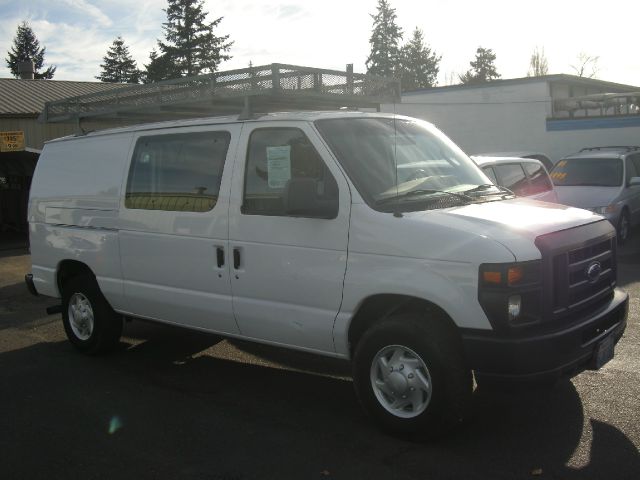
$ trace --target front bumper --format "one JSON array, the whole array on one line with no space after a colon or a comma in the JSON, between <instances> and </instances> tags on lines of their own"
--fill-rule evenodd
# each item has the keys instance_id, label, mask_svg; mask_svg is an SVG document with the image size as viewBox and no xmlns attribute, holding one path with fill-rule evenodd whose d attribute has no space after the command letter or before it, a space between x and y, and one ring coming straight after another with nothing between
<instances>
[{"instance_id":1,"label":"front bumper","mask_svg":"<svg viewBox=\"0 0 640 480\"><path fill-rule=\"evenodd\" d=\"M493 331L463 330L462 337L464 351L469 367L485 377L497 377L517 379L541 379L558 377L562 375L574 375L589 367L594 357L598 344L609 335L613 335L616 343L622 335L626 327L628 312L628 294L619 289L615 289L611 301L585 318L574 321L564 328L521 336L498 336Z\"/></svg>"}]
</instances>

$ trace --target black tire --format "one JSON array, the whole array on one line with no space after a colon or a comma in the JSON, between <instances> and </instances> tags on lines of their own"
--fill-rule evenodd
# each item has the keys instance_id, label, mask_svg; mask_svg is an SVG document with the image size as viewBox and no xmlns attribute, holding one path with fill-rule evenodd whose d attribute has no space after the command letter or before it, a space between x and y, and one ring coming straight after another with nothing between
<instances>
[{"instance_id":1,"label":"black tire","mask_svg":"<svg viewBox=\"0 0 640 480\"><path fill-rule=\"evenodd\" d=\"M72 278L64 284L62 294L62 313L64 329L69 340L76 349L85 354L94 355L108 352L114 349L120 338L123 326L123 317L114 311L102 294L94 277L88 274L82 274ZM84 312L91 311L93 320L91 328L86 328L86 317L81 313L78 320L72 319L74 308L76 312L82 307ZM79 327L77 323L85 323Z\"/></svg>"},{"instance_id":2,"label":"black tire","mask_svg":"<svg viewBox=\"0 0 640 480\"><path fill-rule=\"evenodd\" d=\"M627 209L623 210L619 219L618 224L616 229L617 233L618 245L624 245L629 238L631 226L628 212Z\"/></svg>"},{"instance_id":3,"label":"black tire","mask_svg":"<svg viewBox=\"0 0 640 480\"><path fill-rule=\"evenodd\" d=\"M469 409L473 387L471 371L465 367L459 340L451 330L442 314L433 312L424 316L415 314L398 314L375 325L363 335L356 347L353 364L353 372L354 384L358 398L366 413L373 418L384 431L416 440L432 439L462 423ZM372 378L380 372L372 370L372 365L379 353L384 354L386 348L396 348L391 346L400 346L416 354L423 363L430 377L431 393L423 411L413 405L406 407L410 412L396 409L394 414L383 405L385 397L388 401L395 398L374 390ZM395 400L400 401L401 394L394 393L398 396ZM421 391L422 399L429 397ZM401 415L416 415L408 418ZM404 377L406 382L414 382ZM378 395L384 399L379 401Z\"/></svg>"}]
</instances>

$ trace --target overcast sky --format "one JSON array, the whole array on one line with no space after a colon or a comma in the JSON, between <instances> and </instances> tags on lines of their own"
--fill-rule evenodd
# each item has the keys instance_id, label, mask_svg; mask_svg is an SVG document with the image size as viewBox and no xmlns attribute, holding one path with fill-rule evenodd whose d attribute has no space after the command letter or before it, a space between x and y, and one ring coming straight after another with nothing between
<instances>
[{"instance_id":1,"label":"overcast sky","mask_svg":"<svg viewBox=\"0 0 640 480\"><path fill-rule=\"evenodd\" d=\"M598 79L640 86L640 69L639 40L637 23L640 18L640 1L538 0L531 2L488 0L390 0L407 40L415 26L423 29L426 41L442 57L439 85L448 84L453 75L467 70L478 46L493 49L497 56L496 66L503 79L526 76L531 53L536 46L543 48L549 62L549 73L574 73L572 68L580 51L599 58ZM224 16L216 34L230 34L234 44L231 51L233 59L221 65L220 70L246 67L250 60L257 65L277 62L343 70L347 63L354 63L356 72L365 72L372 22L370 15L376 12L377 0L205 0L210 19ZM28 20L40 41L47 49L46 64L57 64L56 80L92 80L99 73L101 60L115 37L122 35L140 67L147 62L149 53L161 36L167 0L0 0L0 48L3 60L0 69L0 77L10 77L5 58L20 21Z\"/></svg>"}]
</instances>

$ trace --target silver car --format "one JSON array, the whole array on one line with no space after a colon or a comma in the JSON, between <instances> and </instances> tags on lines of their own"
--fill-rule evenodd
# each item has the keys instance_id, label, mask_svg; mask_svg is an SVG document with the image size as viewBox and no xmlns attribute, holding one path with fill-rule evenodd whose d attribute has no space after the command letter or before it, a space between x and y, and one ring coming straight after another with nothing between
<instances>
[{"instance_id":1,"label":"silver car","mask_svg":"<svg viewBox=\"0 0 640 480\"><path fill-rule=\"evenodd\" d=\"M559 203L591 210L606 217L616 227L619 242L623 243L628 239L631 227L640 223L640 146L613 146L611 147L596 147L583 149L578 153L565 157L557 162L551 173L551 177L555 185Z\"/></svg>"}]
</instances>

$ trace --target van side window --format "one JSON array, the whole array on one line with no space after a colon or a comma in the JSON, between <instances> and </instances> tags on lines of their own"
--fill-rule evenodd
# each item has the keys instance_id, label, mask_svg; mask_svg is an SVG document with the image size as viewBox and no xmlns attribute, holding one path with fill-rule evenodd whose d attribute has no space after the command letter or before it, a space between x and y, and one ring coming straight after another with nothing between
<instances>
[{"instance_id":1,"label":"van side window","mask_svg":"<svg viewBox=\"0 0 640 480\"><path fill-rule=\"evenodd\" d=\"M246 162L245 179L242 213L253 215L288 216L285 210L284 200L290 180L295 179L305 180L311 188L315 189L316 197L322 201L333 202L337 205L338 185L316 150L302 131L295 128L265 128L255 130L250 137Z\"/></svg>"},{"instance_id":2,"label":"van side window","mask_svg":"<svg viewBox=\"0 0 640 480\"><path fill-rule=\"evenodd\" d=\"M142 137L137 141L130 168L125 198L125 207L132 209L201 212L212 210L217 201L224 164L230 141L230 132L195 132L191 133L170 134Z\"/></svg>"},{"instance_id":3,"label":"van side window","mask_svg":"<svg viewBox=\"0 0 640 480\"><path fill-rule=\"evenodd\" d=\"M517 195L527 195L528 182L525 174L520 164L503 164L494 166L494 169L497 175L499 181L499 185L503 186L513 191Z\"/></svg>"},{"instance_id":4,"label":"van side window","mask_svg":"<svg viewBox=\"0 0 640 480\"><path fill-rule=\"evenodd\" d=\"M552 185L548 175L541 164L525 163L523 165L529 177L530 183L530 187L529 194L533 195L547 191L552 190Z\"/></svg>"}]
</instances>

